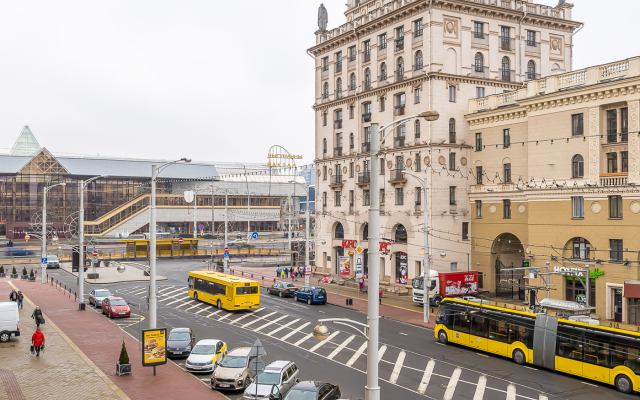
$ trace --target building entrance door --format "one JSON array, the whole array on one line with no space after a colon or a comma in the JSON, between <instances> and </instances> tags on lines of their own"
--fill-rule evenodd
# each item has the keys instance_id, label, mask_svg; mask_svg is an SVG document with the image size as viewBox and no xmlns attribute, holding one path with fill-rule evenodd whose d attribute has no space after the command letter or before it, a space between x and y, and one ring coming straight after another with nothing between
<instances>
[{"instance_id":1,"label":"building entrance door","mask_svg":"<svg viewBox=\"0 0 640 400\"><path fill-rule=\"evenodd\" d=\"M614 289L613 290L613 313L614 321L617 322L622 322L622 297L623 289L621 288L616 288Z\"/></svg>"}]
</instances>

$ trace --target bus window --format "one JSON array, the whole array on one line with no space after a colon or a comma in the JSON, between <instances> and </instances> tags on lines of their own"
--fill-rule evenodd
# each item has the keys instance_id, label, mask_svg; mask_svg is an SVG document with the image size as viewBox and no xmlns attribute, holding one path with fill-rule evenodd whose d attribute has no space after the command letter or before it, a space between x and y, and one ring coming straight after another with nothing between
<instances>
[{"instance_id":1,"label":"bus window","mask_svg":"<svg viewBox=\"0 0 640 400\"><path fill-rule=\"evenodd\" d=\"M583 357L583 344L584 340L582 336L578 336L574 333L580 333L578 330L567 327L559 326L557 336L557 354L558 356L582 361Z\"/></svg>"},{"instance_id":2,"label":"bus window","mask_svg":"<svg viewBox=\"0 0 640 400\"><path fill-rule=\"evenodd\" d=\"M436 317L436 324L441 324L445 325L446 328L451 329L451 315L450 310L447 309L441 306L438 310L438 313Z\"/></svg>"},{"instance_id":3,"label":"bus window","mask_svg":"<svg viewBox=\"0 0 640 400\"><path fill-rule=\"evenodd\" d=\"M247 286L243 287L237 287L236 290L236 295L256 294L258 293L258 287L254 286Z\"/></svg>"},{"instance_id":4,"label":"bus window","mask_svg":"<svg viewBox=\"0 0 640 400\"><path fill-rule=\"evenodd\" d=\"M489 326L489 338L498 341L506 343L508 342L508 336L507 323L501 321L495 320L491 320Z\"/></svg>"},{"instance_id":5,"label":"bus window","mask_svg":"<svg viewBox=\"0 0 640 400\"><path fill-rule=\"evenodd\" d=\"M611 368L621 365L628 366L635 374L640 374L640 355L638 349L616 344L611 344Z\"/></svg>"},{"instance_id":6,"label":"bus window","mask_svg":"<svg viewBox=\"0 0 640 400\"><path fill-rule=\"evenodd\" d=\"M609 344L605 343L595 340L590 339L586 339L584 347L584 360L585 362L602 366L608 367L609 363L609 352L608 348Z\"/></svg>"},{"instance_id":7,"label":"bus window","mask_svg":"<svg viewBox=\"0 0 640 400\"><path fill-rule=\"evenodd\" d=\"M469 327L470 323L467 319L467 317L466 313L462 312L456 312L454 316L453 326L453 330L464 333L469 333Z\"/></svg>"},{"instance_id":8,"label":"bus window","mask_svg":"<svg viewBox=\"0 0 640 400\"><path fill-rule=\"evenodd\" d=\"M522 342L527 348L532 348L531 342L532 336L531 334L532 330L526 327L522 326L513 325L509 325L510 329L509 343L514 343L512 342L518 341Z\"/></svg>"},{"instance_id":9,"label":"bus window","mask_svg":"<svg viewBox=\"0 0 640 400\"><path fill-rule=\"evenodd\" d=\"M488 325L488 319L478 314L472 315L472 316L470 333L475 336L482 337L486 337L487 333Z\"/></svg>"},{"instance_id":10,"label":"bus window","mask_svg":"<svg viewBox=\"0 0 640 400\"><path fill-rule=\"evenodd\" d=\"M188 280L188 285L189 289L193 289L194 279L193 277L189 277Z\"/></svg>"}]
</instances>

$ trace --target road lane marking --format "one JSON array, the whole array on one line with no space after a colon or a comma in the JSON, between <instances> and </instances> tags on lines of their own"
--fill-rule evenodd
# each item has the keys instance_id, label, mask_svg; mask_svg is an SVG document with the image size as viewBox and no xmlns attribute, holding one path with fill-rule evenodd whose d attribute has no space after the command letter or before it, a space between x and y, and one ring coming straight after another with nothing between
<instances>
[{"instance_id":1,"label":"road lane marking","mask_svg":"<svg viewBox=\"0 0 640 400\"><path fill-rule=\"evenodd\" d=\"M486 383L487 379L484 375L481 375L478 380L478 381L475 393L473 400L482 400L484 395L484 392L486 387Z\"/></svg>"},{"instance_id":2,"label":"road lane marking","mask_svg":"<svg viewBox=\"0 0 640 400\"><path fill-rule=\"evenodd\" d=\"M314 335L312 334L307 334L307 335L294 344L297 347L301 346L299 345L301 344L309 339ZM324 342L319 342L322 343Z\"/></svg>"},{"instance_id":3,"label":"road lane marking","mask_svg":"<svg viewBox=\"0 0 640 400\"><path fill-rule=\"evenodd\" d=\"M166 292L165 293L161 293L160 296L164 297L173 295L173 294L185 291L185 289L184 288L180 288L175 290Z\"/></svg>"},{"instance_id":4,"label":"road lane marking","mask_svg":"<svg viewBox=\"0 0 640 400\"><path fill-rule=\"evenodd\" d=\"M231 323L235 323L240 321L245 318L249 317L260 311L260 309L258 309L251 313L247 313L244 315L232 321L229 322Z\"/></svg>"},{"instance_id":5,"label":"road lane marking","mask_svg":"<svg viewBox=\"0 0 640 400\"><path fill-rule=\"evenodd\" d=\"M179 293L174 295L165 297L158 299L158 302L160 302L175 299L181 297L185 295L185 293ZM170 304L172 303L169 303L166 305ZM186 294L187 296L189 295L187 294Z\"/></svg>"},{"instance_id":6,"label":"road lane marking","mask_svg":"<svg viewBox=\"0 0 640 400\"><path fill-rule=\"evenodd\" d=\"M198 301L190 298L191 299L184 302L184 303L179 305L173 308L179 309L178 308L185 306L191 305L195 303L197 304L201 304Z\"/></svg>"},{"instance_id":7,"label":"road lane marking","mask_svg":"<svg viewBox=\"0 0 640 400\"><path fill-rule=\"evenodd\" d=\"M162 293L176 288L176 286L167 286L160 288L158 291L158 293L162 294Z\"/></svg>"},{"instance_id":8,"label":"road lane marking","mask_svg":"<svg viewBox=\"0 0 640 400\"><path fill-rule=\"evenodd\" d=\"M267 334L268 336L272 336L272 335L289 326L300 321L300 319L296 319L274 330Z\"/></svg>"},{"instance_id":9,"label":"road lane marking","mask_svg":"<svg viewBox=\"0 0 640 400\"><path fill-rule=\"evenodd\" d=\"M454 371L447 386L447 388L444 395L443 400L452 400L457 384L458 381L461 374L461 368L457 367Z\"/></svg>"},{"instance_id":10,"label":"road lane marking","mask_svg":"<svg viewBox=\"0 0 640 400\"><path fill-rule=\"evenodd\" d=\"M380 362L380 361L384 355L387 349L387 347L388 346L384 345L379 349L378 354L378 362Z\"/></svg>"},{"instance_id":11,"label":"road lane marking","mask_svg":"<svg viewBox=\"0 0 640 400\"><path fill-rule=\"evenodd\" d=\"M318 349L323 345L331 340L341 332L339 331L335 331L325 340L319 342L308 351L313 352L314 352Z\"/></svg>"},{"instance_id":12,"label":"road lane marking","mask_svg":"<svg viewBox=\"0 0 640 400\"><path fill-rule=\"evenodd\" d=\"M203 308L198 311L194 313L196 315L204 311L209 309L210 308L207 307Z\"/></svg>"},{"instance_id":13,"label":"road lane marking","mask_svg":"<svg viewBox=\"0 0 640 400\"><path fill-rule=\"evenodd\" d=\"M166 304L164 304L168 306L170 305L181 301L185 301L185 298L183 297L173 301ZM191 297L187 297L187 299L191 299Z\"/></svg>"},{"instance_id":14,"label":"road lane marking","mask_svg":"<svg viewBox=\"0 0 640 400\"><path fill-rule=\"evenodd\" d=\"M485 357L489 357L490 356L480 353L475 353L478 355Z\"/></svg>"},{"instance_id":15,"label":"road lane marking","mask_svg":"<svg viewBox=\"0 0 640 400\"><path fill-rule=\"evenodd\" d=\"M516 398L516 386L511 383L510 383L507 388L507 393L506 400L515 400Z\"/></svg>"},{"instance_id":16,"label":"road lane marking","mask_svg":"<svg viewBox=\"0 0 640 400\"><path fill-rule=\"evenodd\" d=\"M136 296L143 293L149 289L146 288L137 288L139 289L134 289L127 293L130 295L132 295Z\"/></svg>"},{"instance_id":17,"label":"road lane marking","mask_svg":"<svg viewBox=\"0 0 640 400\"><path fill-rule=\"evenodd\" d=\"M232 315L234 315L229 312L227 313L218 319L218 321L222 321L223 319L227 318Z\"/></svg>"},{"instance_id":18,"label":"road lane marking","mask_svg":"<svg viewBox=\"0 0 640 400\"><path fill-rule=\"evenodd\" d=\"M264 315L260 317L255 320L243 325L242 328L245 328L250 325L254 323L269 317L270 316L274 314L276 314L276 312L271 312L270 314Z\"/></svg>"},{"instance_id":19,"label":"road lane marking","mask_svg":"<svg viewBox=\"0 0 640 400\"><path fill-rule=\"evenodd\" d=\"M209 318L210 318L215 315L221 312L223 310L218 310L216 311L215 311L211 313L206 317Z\"/></svg>"},{"instance_id":20,"label":"road lane marking","mask_svg":"<svg viewBox=\"0 0 640 400\"><path fill-rule=\"evenodd\" d=\"M523 367L531 370L537 371L537 369L531 367L525 366Z\"/></svg>"},{"instance_id":21,"label":"road lane marking","mask_svg":"<svg viewBox=\"0 0 640 400\"><path fill-rule=\"evenodd\" d=\"M200 306L200 305L204 303L197 303L191 307L187 309L184 310L187 311Z\"/></svg>"},{"instance_id":22,"label":"road lane marking","mask_svg":"<svg viewBox=\"0 0 640 400\"><path fill-rule=\"evenodd\" d=\"M281 340L284 341L294 334L303 329L311 323L309 321L301 326L298 327L294 329L289 333L282 338Z\"/></svg>"},{"instance_id":23,"label":"road lane marking","mask_svg":"<svg viewBox=\"0 0 640 400\"><path fill-rule=\"evenodd\" d=\"M288 315L283 315L275 320L268 322L265 324L259 327L254 329L255 332L259 331L264 328L275 323L276 323L281 320L288 317Z\"/></svg>"},{"instance_id":24,"label":"road lane marking","mask_svg":"<svg viewBox=\"0 0 640 400\"><path fill-rule=\"evenodd\" d=\"M333 351L327 358L331 360L341 351L355 338L355 335L352 335L348 338L335 349Z\"/></svg>"},{"instance_id":25,"label":"road lane marking","mask_svg":"<svg viewBox=\"0 0 640 400\"><path fill-rule=\"evenodd\" d=\"M548 400L548 397L546 395L542 394L539 395L539 400Z\"/></svg>"},{"instance_id":26,"label":"road lane marking","mask_svg":"<svg viewBox=\"0 0 640 400\"><path fill-rule=\"evenodd\" d=\"M599 387L597 385L585 382L580 382L583 384L595 387Z\"/></svg>"},{"instance_id":27,"label":"road lane marking","mask_svg":"<svg viewBox=\"0 0 640 400\"><path fill-rule=\"evenodd\" d=\"M346 364L346 366L351 367L363 353L366 348L367 348L368 342L365 341Z\"/></svg>"},{"instance_id":28,"label":"road lane marking","mask_svg":"<svg viewBox=\"0 0 640 400\"><path fill-rule=\"evenodd\" d=\"M408 336L408 334L401 332L398 333L401 335Z\"/></svg>"},{"instance_id":29,"label":"road lane marking","mask_svg":"<svg viewBox=\"0 0 640 400\"><path fill-rule=\"evenodd\" d=\"M435 362L432 358L428 363L426 367L420 384L418 388L418 393L422 395L423 394L424 394L428 386L433 371L435 364Z\"/></svg>"},{"instance_id":30,"label":"road lane marking","mask_svg":"<svg viewBox=\"0 0 640 400\"><path fill-rule=\"evenodd\" d=\"M389 380L391 384L396 384L398 378L402 368L406 356L406 352L402 349L399 354L393 369L390 380Z\"/></svg>"}]
</instances>

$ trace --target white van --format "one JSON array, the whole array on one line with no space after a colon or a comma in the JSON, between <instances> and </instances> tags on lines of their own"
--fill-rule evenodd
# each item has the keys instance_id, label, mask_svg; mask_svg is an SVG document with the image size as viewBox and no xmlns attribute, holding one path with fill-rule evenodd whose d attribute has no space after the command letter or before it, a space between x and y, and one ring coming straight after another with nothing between
<instances>
[{"instance_id":1,"label":"white van","mask_svg":"<svg viewBox=\"0 0 640 400\"><path fill-rule=\"evenodd\" d=\"M0 302L0 342L6 342L13 338L20 336L19 323L19 315L17 302Z\"/></svg>"}]
</instances>

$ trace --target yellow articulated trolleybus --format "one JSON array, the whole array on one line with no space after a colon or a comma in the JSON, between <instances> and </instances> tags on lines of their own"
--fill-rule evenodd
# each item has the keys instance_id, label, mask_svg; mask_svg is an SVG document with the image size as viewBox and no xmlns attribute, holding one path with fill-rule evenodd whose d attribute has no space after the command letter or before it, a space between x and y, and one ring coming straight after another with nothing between
<instances>
[{"instance_id":1,"label":"yellow articulated trolleybus","mask_svg":"<svg viewBox=\"0 0 640 400\"><path fill-rule=\"evenodd\" d=\"M514 310L455 299L444 299L439 307L435 328L435 336L442 344L454 343L491 353L511 358L518 364L528 363L551 370L562 372L613 385L620 391L626 393L640 390L640 333L557 318L552 316Z\"/></svg>"},{"instance_id":2,"label":"yellow articulated trolleybus","mask_svg":"<svg viewBox=\"0 0 640 400\"><path fill-rule=\"evenodd\" d=\"M218 309L223 309L231 311L260 308L260 293L258 281L247 279L212 271L204 271L191 271L188 278L189 296L201 301L216 305Z\"/></svg>"}]
</instances>

